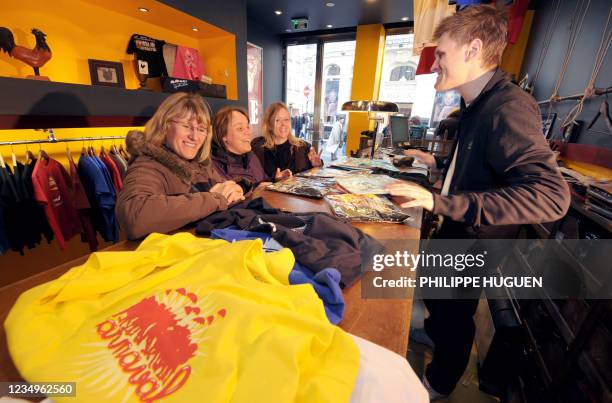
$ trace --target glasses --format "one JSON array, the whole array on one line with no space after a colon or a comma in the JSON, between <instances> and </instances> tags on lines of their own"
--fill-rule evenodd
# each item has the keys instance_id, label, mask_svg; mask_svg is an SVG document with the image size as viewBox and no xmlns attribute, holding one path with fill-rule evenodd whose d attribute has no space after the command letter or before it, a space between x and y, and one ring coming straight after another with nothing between
<instances>
[{"instance_id":1,"label":"glasses","mask_svg":"<svg viewBox=\"0 0 612 403\"><path fill-rule=\"evenodd\" d=\"M192 131L200 135L207 135L209 131L209 128L204 126L193 126L188 124L184 122L174 121L170 121L173 123L180 129L185 132L190 131Z\"/></svg>"}]
</instances>

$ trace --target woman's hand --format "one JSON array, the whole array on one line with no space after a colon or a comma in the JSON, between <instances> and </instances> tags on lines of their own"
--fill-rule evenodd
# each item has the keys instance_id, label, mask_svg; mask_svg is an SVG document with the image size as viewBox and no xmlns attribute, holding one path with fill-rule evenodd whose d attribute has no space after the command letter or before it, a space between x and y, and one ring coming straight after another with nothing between
<instances>
[{"instance_id":1,"label":"woman's hand","mask_svg":"<svg viewBox=\"0 0 612 403\"><path fill-rule=\"evenodd\" d=\"M286 169L282 171L278 168L276 170L275 176L275 180L278 181L291 177L292 177L292 173L291 170L287 169Z\"/></svg>"},{"instance_id":2,"label":"woman's hand","mask_svg":"<svg viewBox=\"0 0 612 403\"><path fill-rule=\"evenodd\" d=\"M313 167L318 167L322 166L322 162L320 157L313 147L311 147L308 154L308 157Z\"/></svg>"},{"instance_id":3,"label":"woman's hand","mask_svg":"<svg viewBox=\"0 0 612 403\"><path fill-rule=\"evenodd\" d=\"M426 165L430 168L436 168L436 161L433 155L422 151L417 149L409 149L403 151L403 155L414 157L417 161L422 163Z\"/></svg>"},{"instance_id":4,"label":"woman's hand","mask_svg":"<svg viewBox=\"0 0 612 403\"><path fill-rule=\"evenodd\" d=\"M227 200L229 204L239 201L244 200L243 190L236 182L232 181L225 181L227 182L218 183L213 186L210 190L210 192L217 193L223 195Z\"/></svg>"}]
</instances>

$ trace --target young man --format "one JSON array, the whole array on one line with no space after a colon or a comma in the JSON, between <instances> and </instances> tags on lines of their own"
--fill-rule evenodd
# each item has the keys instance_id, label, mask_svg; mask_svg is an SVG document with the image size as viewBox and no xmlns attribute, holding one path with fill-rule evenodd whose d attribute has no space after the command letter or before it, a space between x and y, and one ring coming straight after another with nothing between
<instances>
[{"instance_id":1,"label":"young man","mask_svg":"<svg viewBox=\"0 0 612 403\"><path fill-rule=\"evenodd\" d=\"M441 193L433 193L415 184L390 185L390 191L404 207L419 206L445 217L437 237L441 239L461 238L499 239L516 237L520 224L551 222L564 216L570 204L569 189L557 169L555 158L542 134L539 110L533 98L511 82L509 78L499 67L507 39L507 19L504 13L490 6L472 6L440 22L434 34L437 44L436 59L431 71L438 73L435 89L439 91L454 89L461 93L462 101L456 144L445 176ZM467 365L475 331L472 317L478 304L478 299L456 300L425 300L430 315L425 321L425 329L435 346L433 359L426 371L424 382L432 398L442 397L451 393ZM413 150L406 152L434 168L436 161L432 155Z\"/></svg>"}]
</instances>

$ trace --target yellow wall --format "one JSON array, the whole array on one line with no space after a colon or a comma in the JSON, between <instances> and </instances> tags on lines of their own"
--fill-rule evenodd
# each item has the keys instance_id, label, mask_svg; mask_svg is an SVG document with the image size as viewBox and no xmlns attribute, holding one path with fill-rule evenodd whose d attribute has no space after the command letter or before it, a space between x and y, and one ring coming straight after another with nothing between
<instances>
[{"instance_id":1,"label":"yellow wall","mask_svg":"<svg viewBox=\"0 0 612 403\"><path fill-rule=\"evenodd\" d=\"M358 25L356 39L355 60L352 85L351 100L377 100L378 96L384 51L385 41L385 31L383 25L380 24ZM371 128L367 117L367 113L359 112L351 112L349 115L349 122L347 140L347 156L352 151L357 151L359 147L360 137L361 131Z\"/></svg>"},{"instance_id":2,"label":"yellow wall","mask_svg":"<svg viewBox=\"0 0 612 403\"><path fill-rule=\"evenodd\" d=\"M68 146L76 163L79 154L84 143L80 142L53 143L39 144L24 145L4 146L0 146L0 152L6 163L12 164L12 157L11 156L13 149L18 160L23 162L25 156L26 150L30 150L32 153L37 154L40 147L51 157L57 160L67 167L66 147ZM57 139L63 139L81 137L125 136L130 129L142 130L142 127L129 128L121 127L119 128L86 128L64 129L55 129L54 134ZM47 133L30 129L26 130L0 130L0 141L37 140L47 140ZM113 144L119 146L122 142L125 148L125 142L122 140L97 140L99 141L86 142L87 147L91 144L98 152L102 144L108 149Z\"/></svg>"},{"instance_id":3,"label":"yellow wall","mask_svg":"<svg viewBox=\"0 0 612 403\"><path fill-rule=\"evenodd\" d=\"M91 84L87 59L95 59L122 62L127 88L137 88L138 84L133 67L133 56L125 53L130 36L136 32L175 44L198 49L203 59L206 74L212 77L215 83L227 85L228 98L237 100L237 82L234 35L152 0L138 2L123 0L107 0L103 2L90 0L2 0L0 26L9 28L13 33L16 44L30 48L34 46L36 38L29 32L34 26L47 34L47 41L53 53L53 57L41 70L41 74L49 77L52 81L85 84ZM33 74L32 68L2 52L0 56L0 76L23 77ZM214 53L201 42L211 37L217 37L219 46L214 49L215 60L207 60ZM144 6L151 9L150 13L139 13L136 7ZM190 30L195 24L201 30L196 33ZM218 65L226 66L222 71ZM225 75L226 68L230 74ZM132 14L128 14L127 6Z\"/></svg>"}]
</instances>

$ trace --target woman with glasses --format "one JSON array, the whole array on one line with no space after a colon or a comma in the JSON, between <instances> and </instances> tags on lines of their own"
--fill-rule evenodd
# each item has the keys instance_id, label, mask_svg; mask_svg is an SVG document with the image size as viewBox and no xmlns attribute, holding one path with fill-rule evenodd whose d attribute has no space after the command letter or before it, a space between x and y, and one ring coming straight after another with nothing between
<instances>
[{"instance_id":1,"label":"woman with glasses","mask_svg":"<svg viewBox=\"0 0 612 403\"><path fill-rule=\"evenodd\" d=\"M254 151L263 165L265 173L270 177L279 180L292 176L292 174L307 170L313 167L317 167L322 165L321 159L314 149L310 144L295 137L291 132L291 122L289 110L283 103L277 102L270 105L265 113L263 123L263 136L255 138L251 143Z\"/></svg>"},{"instance_id":2,"label":"woman with glasses","mask_svg":"<svg viewBox=\"0 0 612 403\"><path fill-rule=\"evenodd\" d=\"M128 149L132 157L124 182L124 186L117 199L116 212L118 221L129 239L141 238L153 232L170 232L209 215L216 211L226 209L229 204L243 200L243 189L233 181L226 180L215 173L209 158L211 145L210 114L209 107L200 95L184 93L176 93L165 100L145 126L144 133L137 131L131 131L126 138Z\"/></svg>"},{"instance_id":3,"label":"woman with glasses","mask_svg":"<svg viewBox=\"0 0 612 403\"><path fill-rule=\"evenodd\" d=\"M241 185L246 193L254 186L270 179L265 173L260 162L251 149L251 132L249 119L246 110L240 107L228 106L220 109L214 117L213 126L212 160L219 175L229 180L233 180Z\"/></svg>"}]
</instances>

